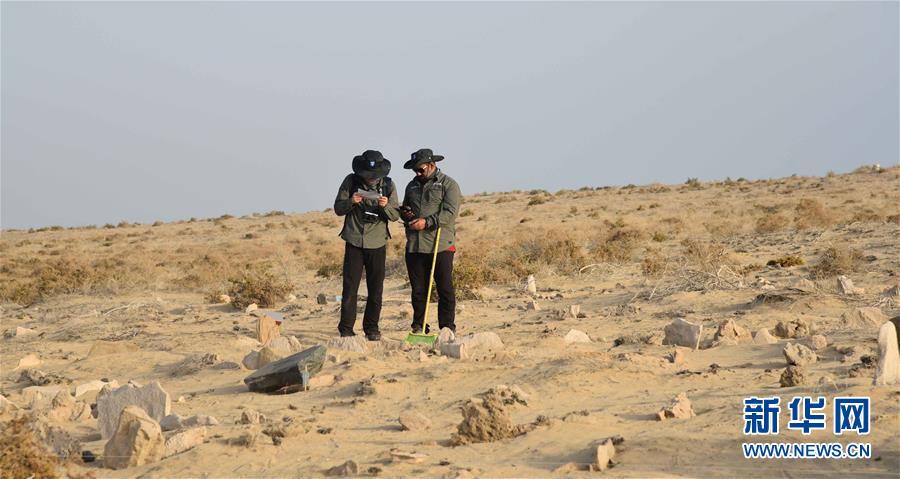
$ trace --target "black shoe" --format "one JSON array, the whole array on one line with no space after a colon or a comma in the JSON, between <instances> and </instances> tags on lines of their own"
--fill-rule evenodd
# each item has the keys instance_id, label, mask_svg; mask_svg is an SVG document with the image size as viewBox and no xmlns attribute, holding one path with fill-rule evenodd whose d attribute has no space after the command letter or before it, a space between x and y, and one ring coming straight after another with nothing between
<instances>
[{"instance_id":1,"label":"black shoe","mask_svg":"<svg viewBox=\"0 0 900 479\"><path fill-rule=\"evenodd\" d=\"M422 330L421 326L417 327L413 327L412 329L412 333L415 334L422 334ZM424 334L429 334L431 330L430 326L426 324Z\"/></svg>"},{"instance_id":2,"label":"black shoe","mask_svg":"<svg viewBox=\"0 0 900 479\"><path fill-rule=\"evenodd\" d=\"M380 341L381 339L381 334L379 333L367 333L366 336L367 340L372 341Z\"/></svg>"},{"instance_id":3,"label":"black shoe","mask_svg":"<svg viewBox=\"0 0 900 479\"><path fill-rule=\"evenodd\" d=\"M341 332L340 335L340 337L349 337L356 336L356 334L352 332L348 333L345 333Z\"/></svg>"}]
</instances>

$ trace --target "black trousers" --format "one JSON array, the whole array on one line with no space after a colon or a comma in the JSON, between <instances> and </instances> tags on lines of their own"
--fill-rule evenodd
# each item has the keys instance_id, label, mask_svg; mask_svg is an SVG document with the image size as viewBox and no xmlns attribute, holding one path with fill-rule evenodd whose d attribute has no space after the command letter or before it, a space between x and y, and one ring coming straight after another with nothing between
<instances>
[{"instance_id":1,"label":"black trousers","mask_svg":"<svg viewBox=\"0 0 900 479\"><path fill-rule=\"evenodd\" d=\"M411 298L413 309L413 321L411 326L413 331L421 331L424 320L430 273L432 261L432 254L422 253L406 253L405 258L412 291ZM435 286L439 295L438 308L438 320L440 329L446 327L455 331L455 310L456 304L455 291L452 278L454 251L445 251L438 253L434 273Z\"/></svg>"},{"instance_id":2,"label":"black trousers","mask_svg":"<svg viewBox=\"0 0 900 479\"><path fill-rule=\"evenodd\" d=\"M385 273L386 246L375 249L363 249L345 242L345 250L343 266L343 285L340 318L338 329L341 336L351 336L355 334L353 331L356 320L358 291L364 267L366 274L366 283L368 291L363 321L363 329L366 334L380 333L378 324L382 307L383 285Z\"/></svg>"}]
</instances>

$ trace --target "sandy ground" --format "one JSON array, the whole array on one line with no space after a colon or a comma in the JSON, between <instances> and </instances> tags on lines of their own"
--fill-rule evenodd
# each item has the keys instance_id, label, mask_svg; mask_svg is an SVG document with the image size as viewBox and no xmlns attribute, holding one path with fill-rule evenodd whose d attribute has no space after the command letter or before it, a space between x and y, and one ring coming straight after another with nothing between
<instances>
[{"instance_id":1,"label":"sandy ground","mask_svg":"<svg viewBox=\"0 0 900 479\"><path fill-rule=\"evenodd\" d=\"M798 278L808 277L807 267L762 268L737 288L674 292L646 299L654 283L641 275L639 263L594 266L579 274L537 274L539 311L525 309L529 297L517 283L483 288L483 299L459 302L458 333L494 331L506 345L503 351L478 360L461 361L413 350L360 354L335 351L338 361L327 361L322 373L338 377L333 385L284 396L249 393L242 381L251 371L203 369L193 374L177 375L177 364L195 354L215 353L223 361L239 362L258 344L253 336L256 318L226 305L209 304L200 293L164 290L130 291L114 295L65 295L27 307L3 305L2 329L33 328L39 336L2 339L0 387L9 400L24 407L16 363L28 353L38 353L43 362L38 369L65 377L74 385L100 378L147 383L158 380L173 398L172 410L180 415L207 414L219 419L206 444L150 465L112 472L95 464L83 466L98 477L312 477L349 459L358 462L361 475L385 477L535 477L579 477L602 474L615 477L899 477L900 460L900 389L872 386L872 371L851 378L839 348L855 345L876 351L877 326L846 325L840 315L861 306L877 306L890 318L900 313L900 305L880 300L882 291L897 284L900 271L900 229L896 222L845 223L812 231L787 230L764 235L736 234L728 244L739 256L760 262L789 252L813 260L826 243L850 243L872 257L851 279L866 292L857 296L838 295L834 278L815 280L816 291L802 292L790 288ZM765 441L796 442L870 442L873 450L871 460L748 460L741 453L742 433L742 399L751 396L780 396L783 404L799 395L872 397L872 433L865 437L786 431ZM818 351L819 361L808 368L808 386L779 387L786 338L770 345L742 344L685 351L685 363L676 366L665 359L675 347L649 344L613 345L618 337L660 332L676 316L704 325L704 340L711 339L719 323L731 318L751 332L799 317L811 320L817 333L827 336L828 346ZM521 436L496 442L450 447L447 442L461 420L460 407L465 400L500 384L517 385L529 395L528 404L509 408L515 423L528 423L543 415L550 421ZM324 279L305 269L292 273L296 302L277 305L287 313L282 333L296 336L305 347L323 343L336 334L338 304L316 305L316 294L340 295L340 279ZM287 416L310 423L309 431L275 446L265 435L252 447L229 445L228 440L256 427L237 424L243 408L255 409L276 422ZM399 275L387 280L381 329L387 339L403 340L409 324L408 289ZM621 435L614 467L602 473L556 471L564 463L592 464L599 440ZM897 213L897 175L846 179L866 191L867 181L886 194L875 207L884 214ZM691 399L697 417L657 422L655 413L681 391ZM95 419L84 423L61 423L91 451L103 453ZM403 431L396 418L410 407L425 413L434 423L427 431ZM129 352L93 357L87 353L98 339L131 345ZM396 448L428 455L420 465L392 462L390 450ZM561 338L572 328L586 332L593 342L566 346ZM753 300L763 293L782 293L786 301L761 304ZM510 205L484 202L484 210L496 218ZM569 305L580 305L584 318L559 318ZM460 239L462 250L475 222L464 218ZM371 379L376 393L360 396L360 383ZM15 243L24 233L4 233L4 242ZM571 199L584 212L591 198ZM783 431L787 420L786 407L781 417ZM827 202L835 195L819 192ZM664 200L665 208L679 208Z\"/></svg>"}]
</instances>

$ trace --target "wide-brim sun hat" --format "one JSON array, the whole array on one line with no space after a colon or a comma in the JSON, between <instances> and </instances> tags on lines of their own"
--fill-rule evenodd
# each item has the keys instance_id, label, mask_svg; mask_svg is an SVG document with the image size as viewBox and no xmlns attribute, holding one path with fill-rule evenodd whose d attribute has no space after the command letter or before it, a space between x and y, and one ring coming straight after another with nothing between
<instances>
[{"instance_id":1,"label":"wide-brim sun hat","mask_svg":"<svg viewBox=\"0 0 900 479\"><path fill-rule=\"evenodd\" d=\"M388 175L391 169L391 164L389 160L383 157L381 152L374 150L366 150L363 154L353 158L352 165L352 169L355 174L365 179L379 179Z\"/></svg>"},{"instance_id":2,"label":"wide-brim sun hat","mask_svg":"<svg viewBox=\"0 0 900 479\"><path fill-rule=\"evenodd\" d=\"M423 148L411 154L411 159L406 162L403 166L406 169L414 169L422 164L432 162L437 162L442 160L445 158L440 155L435 155L431 149Z\"/></svg>"}]
</instances>

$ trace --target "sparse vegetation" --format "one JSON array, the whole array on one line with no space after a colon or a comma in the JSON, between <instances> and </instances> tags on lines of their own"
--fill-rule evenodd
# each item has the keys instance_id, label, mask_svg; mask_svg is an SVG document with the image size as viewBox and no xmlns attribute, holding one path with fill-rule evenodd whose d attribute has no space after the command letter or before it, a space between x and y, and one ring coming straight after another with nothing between
<instances>
[{"instance_id":1,"label":"sparse vegetation","mask_svg":"<svg viewBox=\"0 0 900 479\"><path fill-rule=\"evenodd\" d=\"M264 308L275 306L278 302L283 301L290 292L292 288L291 284L285 279L276 277L265 265L256 265L237 275L228 278L228 286L225 292L232 298L232 305L240 310L252 303Z\"/></svg>"},{"instance_id":2,"label":"sparse vegetation","mask_svg":"<svg viewBox=\"0 0 900 479\"><path fill-rule=\"evenodd\" d=\"M24 415L0 424L0 476L4 479L22 478L47 479L59 477L57 470L60 464L59 459L45 448L37 438L30 424L32 418Z\"/></svg>"},{"instance_id":3,"label":"sparse vegetation","mask_svg":"<svg viewBox=\"0 0 900 479\"><path fill-rule=\"evenodd\" d=\"M834 215L828 210L824 206L819 200L811 198L802 198L799 202L795 210L796 215L794 220L795 224L798 229L806 229L812 227L830 227L834 222Z\"/></svg>"},{"instance_id":4,"label":"sparse vegetation","mask_svg":"<svg viewBox=\"0 0 900 479\"><path fill-rule=\"evenodd\" d=\"M818 260L811 268L811 275L815 278L826 278L844 274L848 274L858 269L862 261L862 254L859 250L848 247L844 245L837 245L826 248Z\"/></svg>"},{"instance_id":5,"label":"sparse vegetation","mask_svg":"<svg viewBox=\"0 0 900 479\"><path fill-rule=\"evenodd\" d=\"M804 263L803 259L798 256L794 255L788 255L782 257L770 260L767 263L768 266L790 267L797 266L805 264Z\"/></svg>"}]
</instances>

